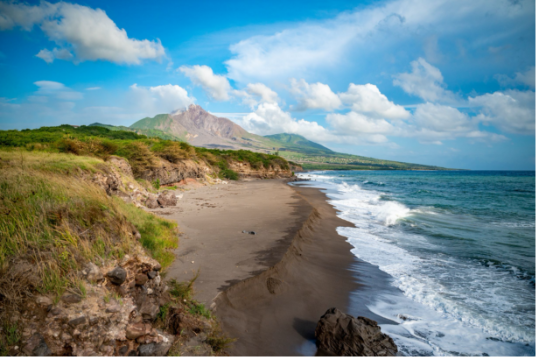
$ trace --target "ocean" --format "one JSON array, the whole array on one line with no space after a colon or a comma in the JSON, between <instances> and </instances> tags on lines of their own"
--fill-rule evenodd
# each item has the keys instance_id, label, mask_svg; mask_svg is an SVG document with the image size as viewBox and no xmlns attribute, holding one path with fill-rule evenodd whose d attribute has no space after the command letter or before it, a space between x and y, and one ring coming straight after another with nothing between
<instances>
[{"instance_id":1,"label":"ocean","mask_svg":"<svg viewBox=\"0 0 536 357\"><path fill-rule=\"evenodd\" d=\"M341 218L355 224L355 228L340 227L337 232L346 238L353 247L352 252L359 260L366 262L380 270L378 278L368 278L370 284L375 284L374 294L365 299L361 296L366 289L367 281L356 269L356 279L365 287L352 295L354 310L359 311L364 305L373 314L380 317L380 327L395 340L401 353L407 355L535 355L535 172L505 171L315 171L298 175L312 180L305 184L324 189L332 205L338 210ZM385 281L383 289L377 287Z\"/></svg>"}]
</instances>

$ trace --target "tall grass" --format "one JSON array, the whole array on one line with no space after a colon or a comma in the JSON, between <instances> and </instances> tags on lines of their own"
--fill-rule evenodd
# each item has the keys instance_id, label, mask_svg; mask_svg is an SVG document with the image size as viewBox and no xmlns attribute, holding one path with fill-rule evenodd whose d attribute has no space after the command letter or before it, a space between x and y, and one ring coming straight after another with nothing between
<instances>
[{"instance_id":1,"label":"tall grass","mask_svg":"<svg viewBox=\"0 0 536 357\"><path fill-rule=\"evenodd\" d=\"M61 295L66 288L81 288L76 273L88 260L98 264L104 259L119 258L132 251L136 243L133 237L133 225L143 234L141 244L164 268L173 261L173 254L167 250L178 246L176 223L163 219L127 204L115 197L108 197L102 189L92 183L88 176L91 172L107 170L106 164L96 158L57 153L0 151L0 273L6 270L9 259L21 257L36 263L36 271L40 277L38 286L33 287L41 292ZM10 284L2 285L0 280L0 292Z\"/></svg>"}]
</instances>

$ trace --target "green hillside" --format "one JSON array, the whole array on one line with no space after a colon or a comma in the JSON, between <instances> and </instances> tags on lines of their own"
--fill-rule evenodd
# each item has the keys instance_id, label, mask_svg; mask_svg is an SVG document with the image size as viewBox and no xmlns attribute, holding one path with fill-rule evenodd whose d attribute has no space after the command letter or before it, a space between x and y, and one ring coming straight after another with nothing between
<instances>
[{"instance_id":1,"label":"green hillside","mask_svg":"<svg viewBox=\"0 0 536 357\"><path fill-rule=\"evenodd\" d=\"M169 114L159 114L152 118L148 117L147 117L140 120L131 125L130 128L135 129L154 129L159 126L167 122L169 118Z\"/></svg>"},{"instance_id":2,"label":"green hillside","mask_svg":"<svg viewBox=\"0 0 536 357\"><path fill-rule=\"evenodd\" d=\"M333 151L321 145L311 141L307 139L302 136L294 134L277 134L264 136L275 144L279 144L279 151L293 151L305 154L333 154Z\"/></svg>"},{"instance_id":3,"label":"green hillside","mask_svg":"<svg viewBox=\"0 0 536 357\"><path fill-rule=\"evenodd\" d=\"M121 126L115 126L107 124L97 123L93 123L88 126L97 126L106 128L113 131L127 131L134 132L141 135L144 135L148 137L157 137L166 140L182 141L186 141L185 137L180 137L157 129L147 128L136 128Z\"/></svg>"}]
</instances>

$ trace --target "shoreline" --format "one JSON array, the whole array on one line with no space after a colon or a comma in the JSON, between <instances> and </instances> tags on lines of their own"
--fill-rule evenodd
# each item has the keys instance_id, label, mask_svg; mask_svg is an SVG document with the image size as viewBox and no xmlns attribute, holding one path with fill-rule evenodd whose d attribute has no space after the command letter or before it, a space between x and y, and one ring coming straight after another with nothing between
<instances>
[{"instance_id":1,"label":"shoreline","mask_svg":"<svg viewBox=\"0 0 536 357\"><path fill-rule=\"evenodd\" d=\"M228 352L233 355L282 355L315 354L314 333L317 322L327 309L334 307L351 314L369 317L381 323L390 322L370 312L366 306L356 306L354 301L366 302L385 284L370 280L385 280L368 263L362 262L351 252L352 246L336 231L336 227L355 227L352 223L337 217L338 211L329 203L326 194L318 188L287 184L289 180L253 180L221 185L200 187L186 192L177 207L153 210L178 222L182 233L176 260L168 271L167 279L187 280L192 278L199 268L200 274L194 286L194 297L211 308L227 336L237 339ZM246 226L258 234L250 236L241 232ZM361 286L357 280L366 285Z\"/></svg>"}]
</instances>

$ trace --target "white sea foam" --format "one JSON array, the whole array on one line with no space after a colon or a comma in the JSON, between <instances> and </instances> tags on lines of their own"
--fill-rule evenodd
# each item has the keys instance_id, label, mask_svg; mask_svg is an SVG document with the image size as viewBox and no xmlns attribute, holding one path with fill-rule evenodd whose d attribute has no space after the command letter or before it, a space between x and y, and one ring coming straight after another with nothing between
<instances>
[{"instance_id":1,"label":"white sea foam","mask_svg":"<svg viewBox=\"0 0 536 357\"><path fill-rule=\"evenodd\" d=\"M404 354L439 355L466 354L516 355L534 353L534 316L527 316L527 311L533 308L534 300L526 297L527 283L513 278L510 272L432 252L440 251L422 236L407 233L397 227L397 222L414 214L428 215L433 213L440 220L441 215L425 207L413 210L398 202L382 199L382 193L372 190L364 190L358 185L339 184L331 183L332 177L313 174L315 185L330 189L330 203L340 211L340 217L355 224L356 228L338 227L338 233L346 237L353 247L352 251L357 257L374 265L392 277L392 285L399 289L404 295L379 295L376 302L368 307L374 313L399 323L399 325L381 325L382 329L393 337ZM408 244L419 247L421 252L405 248Z\"/></svg>"}]
</instances>

